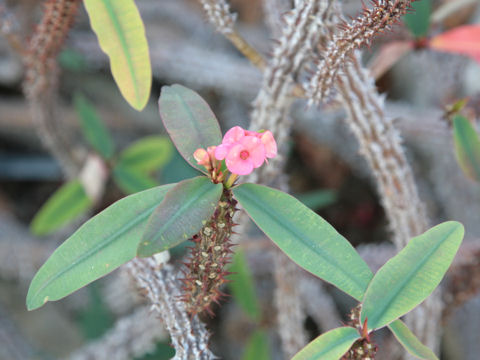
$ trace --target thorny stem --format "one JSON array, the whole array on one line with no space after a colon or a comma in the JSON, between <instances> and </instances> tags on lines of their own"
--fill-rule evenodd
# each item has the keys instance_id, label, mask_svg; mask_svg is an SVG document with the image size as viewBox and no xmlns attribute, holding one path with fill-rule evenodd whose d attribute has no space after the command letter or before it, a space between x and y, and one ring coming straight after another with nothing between
<instances>
[{"instance_id":1,"label":"thorny stem","mask_svg":"<svg viewBox=\"0 0 480 360\"><path fill-rule=\"evenodd\" d=\"M226 269L226 265L230 263L231 249L230 237L233 232L232 228L235 226L232 219L236 209L235 207L236 203L230 190L225 189L219 202L214 214L205 224L199 233L193 236L192 240L194 244L191 248L191 254L188 262L185 263L186 267L184 271L185 278L182 280L184 284L182 298L185 302L187 310L190 314L196 314L206 311L213 316L213 312L210 308L212 302L218 303L221 298L225 295L219 290L224 283L230 281L225 278L229 273Z\"/></svg>"}]
</instances>

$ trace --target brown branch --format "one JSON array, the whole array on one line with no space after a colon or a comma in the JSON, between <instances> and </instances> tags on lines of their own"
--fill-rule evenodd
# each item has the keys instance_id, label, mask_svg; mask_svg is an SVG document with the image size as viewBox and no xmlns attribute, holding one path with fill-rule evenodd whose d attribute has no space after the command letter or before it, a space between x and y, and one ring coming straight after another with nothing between
<instances>
[{"instance_id":1,"label":"brown branch","mask_svg":"<svg viewBox=\"0 0 480 360\"><path fill-rule=\"evenodd\" d=\"M234 28L236 18L236 14L231 13L228 3L224 0L200 0L200 1L210 22L215 26L216 30L222 34L253 64L261 69L265 68L265 62L263 58Z\"/></svg>"},{"instance_id":2,"label":"brown branch","mask_svg":"<svg viewBox=\"0 0 480 360\"><path fill-rule=\"evenodd\" d=\"M318 63L316 71L305 86L306 92L310 102L318 104L329 95L330 90L334 86L336 78L348 61L353 51L362 47L370 45L374 37L381 33L390 29L392 25L400 21L401 17L406 13L410 6L410 0L374 0L372 9L364 8L361 14L349 24L344 21L341 25L342 29L340 33L334 35L331 41L327 44L326 49L322 54L323 60Z\"/></svg>"},{"instance_id":3,"label":"brown branch","mask_svg":"<svg viewBox=\"0 0 480 360\"><path fill-rule=\"evenodd\" d=\"M62 165L69 177L75 177L81 163L80 156L73 151L71 142L66 138L65 129L57 117L56 108L58 73L59 73L56 58L74 21L80 2L79 0L50 0L45 3L43 16L28 44L25 60L26 72L24 84L24 93L30 104L31 112L35 127L43 143Z\"/></svg>"}]
</instances>

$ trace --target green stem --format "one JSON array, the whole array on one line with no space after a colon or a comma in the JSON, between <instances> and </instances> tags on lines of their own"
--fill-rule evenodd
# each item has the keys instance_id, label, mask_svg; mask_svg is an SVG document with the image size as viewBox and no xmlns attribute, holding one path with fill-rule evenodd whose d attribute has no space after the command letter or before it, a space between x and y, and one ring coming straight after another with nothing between
<instances>
[{"instance_id":1,"label":"green stem","mask_svg":"<svg viewBox=\"0 0 480 360\"><path fill-rule=\"evenodd\" d=\"M238 177L238 175L236 174L231 174L226 183L225 184L225 188L227 189L231 188L231 187L235 181Z\"/></svg>"}]
</instances>

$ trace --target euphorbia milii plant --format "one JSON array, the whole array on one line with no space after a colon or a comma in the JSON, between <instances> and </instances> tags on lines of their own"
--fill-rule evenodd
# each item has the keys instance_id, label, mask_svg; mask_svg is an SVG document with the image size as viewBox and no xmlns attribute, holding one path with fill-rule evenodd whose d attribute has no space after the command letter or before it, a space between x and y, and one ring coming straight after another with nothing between
<instances>
[{"instance_id":1,"label":"euphorbia milii plant","mask_svg":"<svg viewBox=\"0 0 480 360\"><path fill-rule=\"evenodd\" d=\"M163 185L125 197L89 220L58 248L36 274L30 286L27 298L27 309L34 310L49 301L58 300L106 274L137 256L146 257L165 251L185 241L192 241L193 245L183 270L183 295L181 299L190 313L213 312L211 305L222 297L222 286L227 280L226 266L230 261L232 250L230 239L235 224L233 220L238 203L264 233L299 266L337 287L361 303L352 311L350 323L319 336L296 355L293 359L357 359L360 353L373 358L377 347L372 342L371 332L388 326L404 347L418 357L425 359L436 359L435 355L418 341L412 333L399 318L421 303L437 286L450 265L463 237L463 226L456 222L445 222L412 239L407 246L374 274L348 241L323 219L292 196L270 187L249 183L242 183L242 176L249 174L260 166L268 166L267 160L277 155L277 146L272 131L249 131L237 126L227 131L223 138L215 116L204 100L195 92L179 85L163 87L159 101L160 117L175 146L189 164L204 174L175 184Z\"/></svg>"}]
</instances>

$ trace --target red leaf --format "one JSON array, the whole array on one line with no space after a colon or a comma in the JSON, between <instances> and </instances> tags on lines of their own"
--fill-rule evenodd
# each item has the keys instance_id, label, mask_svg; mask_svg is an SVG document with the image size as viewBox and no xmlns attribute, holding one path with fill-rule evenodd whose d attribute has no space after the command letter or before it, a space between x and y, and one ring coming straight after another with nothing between
<instances>
[{"instance_id":1,"label":"red leaf","mask_svg":"<svg viewBox=\"0 0 480 360\"><path fill-rule=\"evenodd\" d=\"M465 26L461 26L432 38L429 43L430 48L442 51L466 55L479 62L480 62L480 25L467 25Z\"/></svg>"}]
</instances>

